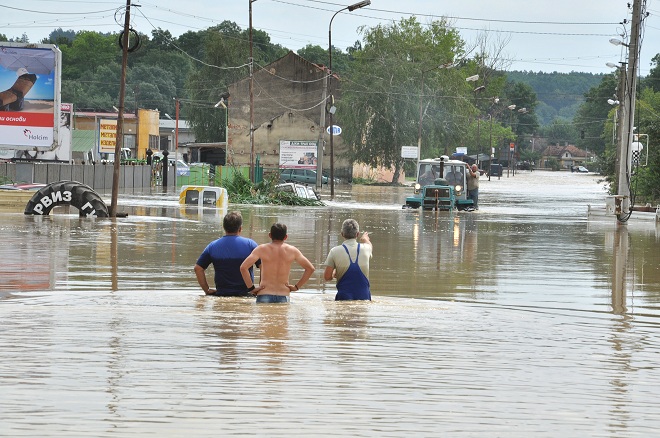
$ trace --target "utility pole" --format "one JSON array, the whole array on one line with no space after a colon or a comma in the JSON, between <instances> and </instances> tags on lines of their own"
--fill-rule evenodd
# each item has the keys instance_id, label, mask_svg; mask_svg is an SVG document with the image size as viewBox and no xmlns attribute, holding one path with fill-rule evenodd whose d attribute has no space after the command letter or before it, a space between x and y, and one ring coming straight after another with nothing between
<instances>
[{"instance_id":1,"label":"utility pole","mask_svg":"<svg viewBox=\"0 0 660 438\"><path fill-rule=\"evenodd\" d=\"M119 186L121 151L123 144L125 92L126 84L127 56L128 57L130 25L130 0L126 0L126 4L124 28L122 38L122 44L123 44L119 102L115 150L114 157L113 178L111 202L110 213L110 217L117 218L117 202Z\"/></svg>"},{"instance_id":2,"label":"utility pole","mask_svg":"<svg viewBox=\"0 0 660 438\"><path fill-rule=\"evenodd\" d=\"M319 134L317 148L317 171L316 186L317 190L322 189L322 179L324 140L325 127L326 123L327 91L328 72L324 68L323 71L324 77L323 84L321 112L319 127Z\"/></svg>"},{"instance_id":3,"label":"utility pole","mask_svg":"<svg viewBox=\"0 0 660 438\"><path fill-rule=\"evenodd\" d=\"M634 0L633 5L631 28L631 37L628 46L628 59L627 72L621 110L625 113L622 115L621 136L619 147L618 187L617 194L623 197L622 204L622 215L627 215L630 211L630 176L631 146L633 134L635 104L636 102L637 73L640 49L640 34L641 20L642 0ZM621 222L621 215L618 220Z\"/></svg>"},{"instance_id":4,"label":"utility pole","mask_svg":"<svg viewBox=\"0 0 660 438\"><path fill-rule=\"evenodd\" d=\"M254 104L253 81L253 36L252 13L252 3L257 0L249 0L249 88L250 110L250 130L249 134L250 138L250 178L251 182L255 183L255 174L254 163L255 159L254 148Z\"/></svg>"}]
</instances>

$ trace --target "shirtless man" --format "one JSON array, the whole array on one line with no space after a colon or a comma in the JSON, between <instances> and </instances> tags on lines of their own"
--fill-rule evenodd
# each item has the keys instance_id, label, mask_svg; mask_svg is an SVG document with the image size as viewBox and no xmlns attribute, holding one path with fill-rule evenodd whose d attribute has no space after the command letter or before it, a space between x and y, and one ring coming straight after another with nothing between
<instances>
[{"instance_id":1,"label":"shirtless man","mask_svg":"<svg viewBox=\"0 0 660 438\"><path fill-rule=\"evenodd\" d=\"M298 291L309 279L315 270L311 262L295 247L283 242L288 238L286 225L279 223L274 223L269 234L272 243L258 245L240 266L241 273L249 292L257 296L256 303L284 303L289 302L290 291ZM295 260L305 271L300 280L292 286L289 282L289 277L291 266ZM259 286L255 286L248 270L257 260L261 260L261 276Z\"/></svg>"}]
</instances>

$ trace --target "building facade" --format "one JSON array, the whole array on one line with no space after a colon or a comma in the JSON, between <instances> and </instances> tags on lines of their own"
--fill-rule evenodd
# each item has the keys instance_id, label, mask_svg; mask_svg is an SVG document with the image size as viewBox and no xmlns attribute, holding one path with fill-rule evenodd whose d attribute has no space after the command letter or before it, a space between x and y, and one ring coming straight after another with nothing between
<instances>
[{"instance_id":1,"label":"building facade","mask_svg":"<svg viewBox=\"0 0 660 438\"><path fill-rule=\"evenodd\" d=\"M256 68L253 74L253 115L251 121L250 106L250 79L247 78L234 84L229 87L228 143L226 153L227 164L250 165L252 149L254 153L254 160L258 154L260 163L265 169L278 169L280 161L280 141L314 141L321 145L318 156L323 156L322 166L324 170L330 168L330 156L329 135L326 131L326 103L327 69L303 59L303 58L292 52L263 68ZM345 148L340 134L333 137L335 175L339 177L351 177L351 164L341 156ZM337 99L338 81L335 79L333 88ZM253 142L250 138L251 123L253 127Z\"/></svg>"}]
</instances>

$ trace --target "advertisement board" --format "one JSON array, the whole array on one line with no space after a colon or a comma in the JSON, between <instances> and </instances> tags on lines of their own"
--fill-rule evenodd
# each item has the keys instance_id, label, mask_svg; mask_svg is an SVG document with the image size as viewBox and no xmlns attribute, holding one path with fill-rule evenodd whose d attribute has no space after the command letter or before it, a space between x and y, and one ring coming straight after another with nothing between
<instances>
[{"instance_id":1,"label":"advertisement board","mask_svg":"<svg viewBox=\"0 0 660 438\"><path fill-rule=\"evenodd\" d=\"M280 155L279 168L290 168L309 169L316 170L318 162L317 157L317 141L304 141L282 140L280 142Z\"/></svg>"},{"instance_id":2,"label":"advertisement board","mask_svg":"<svg viewBox=\"0 0 660 438\"><path fill-rule=\"evenodd\" d=\"M405 159L417 159L418 155L418 148L415 146L402 146L401 149L401 157Z\"/></svg>"},{"instance_id":3,"label":"advertisement board","mask_svg":"<svg viewBox=\"0 0 660 438\"><path fill-rule=\"evenodd\" d=\"M101 119L99 125L99 153L108 153L115 154L117 127L117 119Z\"/></svg>"},{"instance_id":4,"label":"advertisement board","mask_svg":"<svg viewBox=\"0 0 660 438\"><path fill-rule=\"evenodd\" d=\"M73 104L69 103L61 103L60 108L59 129L58 133L59 141L59 145L55 149L43 151L31 150L21 150L0 148L0 160L19 160L42 161L71 162L72 156L72 136Z\"/></svg>"},{"instance_id":5,"label":"advertisement board","mask_svg":"<svg viewBox=\"0 0 660 438\"><path fill-rule=\"evenodd\" d=\"M55 45L0 42L0 149L43 151L55 150L59 144L59 137L61 62L61 52Z\"/></svg>"}]
</instances>

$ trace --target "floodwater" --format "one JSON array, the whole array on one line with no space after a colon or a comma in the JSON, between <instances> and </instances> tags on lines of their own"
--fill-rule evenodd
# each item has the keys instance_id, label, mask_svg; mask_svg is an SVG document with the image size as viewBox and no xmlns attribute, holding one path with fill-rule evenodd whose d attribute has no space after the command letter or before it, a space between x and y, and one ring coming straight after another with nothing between
<instances>
[{"instance_id":1,"label":"floodwater","mask_svg":"<svg viewBox=\"0 0 660 438\"><path fill-rule=\"evenodd\" d=\"M21 210L0 212L0 352L0 436L116 437L133 436L311 436L648 437L660 430L660 335L660 224L632 220L627 226L617 226L614 219L588 220L587 204L604 206L606 194L596 175L538 171L481 180L480 211L453 213L401 209L409 189L384 187L337 187L337 196L325 207L303 208L231 205L244 214L244 234L265 243L270 225L277 220L289 226L289 239L317 266L317 272L289 305L255 305L254 299L204 297L191 270L204 245L221 234L221 211L179 208L175 194L121 195L118 206L130 216L115 221L79 219L76 214L55 214L48 217L25 217ZM373 236L374 256L371 267L372 303L333 302L334 286L321 280L325 255L339 240L340 222L352 216Z\"/></svg>"}]
</instances>

